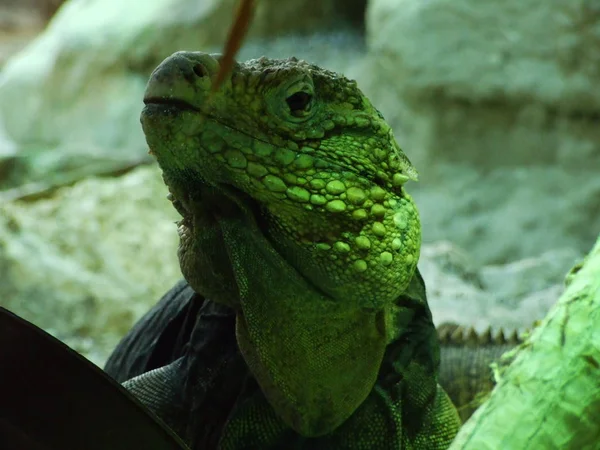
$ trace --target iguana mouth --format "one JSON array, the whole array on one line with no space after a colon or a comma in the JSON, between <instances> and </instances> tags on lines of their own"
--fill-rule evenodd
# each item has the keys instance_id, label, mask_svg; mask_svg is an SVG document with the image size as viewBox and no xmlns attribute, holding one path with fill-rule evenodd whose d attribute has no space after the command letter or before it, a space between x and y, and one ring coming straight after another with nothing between
<instances>
[{"instance_id":1,"label":"iguana mouth","mask_svg":"<svg viewBox=\"0 0 600 450\"><path fill-rule=\"evenodd\" d=\"M170 107L171 108L178 111L194 111L202 114L202 111L193 105L183 100L177 98L171 97L148 97L143 99L145 106L153 105Z\"/></svg>"}]
</instances>

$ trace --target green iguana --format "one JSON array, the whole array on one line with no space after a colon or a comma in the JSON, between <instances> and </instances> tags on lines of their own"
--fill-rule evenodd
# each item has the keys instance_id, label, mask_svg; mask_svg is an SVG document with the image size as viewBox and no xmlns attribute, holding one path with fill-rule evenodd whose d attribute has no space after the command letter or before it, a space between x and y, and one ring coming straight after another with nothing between
<instances>
[{"instance_id":1,"label":"green iguana","mask_svg":"<svg viewBox=\"0 0 600 450\"><path fill-rule=\"evenodd\" d=\"M127 335L108 361L106 369L196 449L447 449L462 421L438 379L440 359L439 341L426 299L424 283L417 269L421 239L418 210L403 186L418 175L396 141L387 122L350 79L296 59L278 60L262 58L237 64L216 93L210 90L219 66L217 56L196 52L178 52L163 62L152 74L146 90L142 124L150 150L159 162L172 202L183 218L178 225L180 266L186 281L179 284ZM479 380L491 385L489 372L453 380L463 366L448 364L446 384L479 390ZM502 339L492 354L496 357L512 343ZM484 367L491 359L485 349L480 360L468 360Z\"/></svg>"}]
</instances>

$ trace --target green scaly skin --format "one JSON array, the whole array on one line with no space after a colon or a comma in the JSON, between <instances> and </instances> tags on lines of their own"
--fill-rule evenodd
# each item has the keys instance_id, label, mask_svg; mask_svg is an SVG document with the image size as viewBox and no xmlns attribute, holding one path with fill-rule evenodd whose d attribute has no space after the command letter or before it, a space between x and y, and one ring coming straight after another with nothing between
<instances>
[{"instance_id":1,"label":"green scaly skin","mask_svg":"<svg viewBox=\"0 0 600 450\"><path fill-rule=\"evenodd\" d=\"M302 61L259 59L237 65L218 93L209 92L219 64L210 54L179 52L166 60L154 71L147 88L142 123L151 152L156 156L175 205L184 218L179 224L181 269L190 286L207 297L235 309L237 343L262 393L238 406L224 430L220 449L277 448L293 434L299 447L310 440L309 448L380 449L442 449L448 447L460 424L455 408L437 382L439 347L420 277L416 271L421 239L418 211L403 185L417 173L396 142L389 126L352 80ZM391 343L403 342L394 355L387 350Z\"/></svg>"}]
</instances>

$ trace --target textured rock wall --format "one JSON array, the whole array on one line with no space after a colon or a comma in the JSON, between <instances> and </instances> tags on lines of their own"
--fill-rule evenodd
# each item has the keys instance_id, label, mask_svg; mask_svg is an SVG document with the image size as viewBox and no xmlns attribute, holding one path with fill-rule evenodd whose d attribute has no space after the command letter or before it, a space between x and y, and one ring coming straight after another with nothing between
<instances>
[{"instance_id":1,"label":"textured rock wall","mask_svg":"<svg viewBox=\"0 0 600 450\"><path fill-rule=\"evenodd\" d=\"M600 227L600 90L600 3L592 0L560 1L547 0L487 2L472 0L371 0L367 15L368 71L363 72L366 89L394 127L399 140L421 172L421 185L416 195L424 220L425 240L448 239L469 250L477 261L503 263L523 257L534 256L557 245L575 248L582 254L589 250Z\"/></svg>"},{"instance_id":2,"label":"textured rock wall","mask_svg":"<svg viewBox=\"0 0 600 450\"><path fill-rule=\"evenodd\" d=\"M368 44L375 65L374 72L384 77L388 99L401 99L401 105L386 105L402 122L403 138L409 147L416 147L425 161L471 162L481 168L535 164L552 164L581 169L600 164L600 92L597 88L600 82L600 3L594 0L550 1L545 0L488 2L473 0L431 0L426 2L411 0L371 0L367 16Z\"/></svg>"},{"instance_id":3,"label":"textured rock wall","mask_svg":"<svg viewBox=\"0 0 600 450\"><path fill-rule=\"evenodd\" d=\"M120 337L180 276L176 253L178 238L174 223L179 216L166 198L167 191L156 166L140 169L118 179L93 178L60 190L51 197L32 202L16 202L0 205L0 305L6 307L51 332L96 362L101 364Z\"/></svg>"}]
</instances>

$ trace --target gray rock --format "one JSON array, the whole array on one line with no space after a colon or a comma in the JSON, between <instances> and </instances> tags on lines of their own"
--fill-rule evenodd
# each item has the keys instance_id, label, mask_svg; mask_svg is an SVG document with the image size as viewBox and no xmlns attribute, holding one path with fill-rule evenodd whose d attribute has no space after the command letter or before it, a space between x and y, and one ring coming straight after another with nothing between
<instances>
[{"instance_id":1,"label":"gray rock","mask_svg":"<svg viewBox=\"0 0 600 450\"><path fill-rule=\"evenodd\" d=\"M545 253L537 258L530 258L509 264L475 268L471 257L463 250L451 243L444 241L423 246L419 267L426 283L429 303L435 324L452 323L467 327L472 327L479 332L483 332L490 326L496 330L503 329L507 331L517 330L521 332L531 327L534 322L543 318L551 307L558 299L564 288L563 277L577 260L578 253L571 249L559 249Z\"/></svg>"},{"instance_id":2,"label":"gray rock","mask_svg":"<svg viewBox=\"0 0 600 450\"><path fill-rule=\"evenodd\" d=\"M569 247L546 252L538 257L527 258L503 265L496 265L483 267L480 272L480 277L485 290L496 293L498 302L509 307L515 306L520 302L527 302L535 300L524 300L529 296L558 286L561 291L564 284L560 281L565 278L568 272L579 260L581 255Z\"/></svg>"},{"instance_id":3,"label":"gray rock","mask_svg":"<svg viewBox=\"0 0 600 450\"><path fill-rule=\"evenodd\" d=\"M595 51L600 43L600 9L598 2L586 0L562 2L508 0L500 2L483 2L476 0L372 0L368 5L367 28L368 57L364 62L362 85L394 127L398 140L420 172L422 185L412 189L422 212L424 236L428 241L449 240L466 249L478 264L501 264L541 254L558 246L574 248L581 254L586 253L594 242L600 226L600 99L600 52Z\"/></svg>"},{"instance_id":4,"label":"gray rock","mask_svg":"<svg viewBox=\"0 0 600 450\"><path fill-rule=\"evenodd\" d=\"M95 362L101 364L121 337L146 310L181 277L176 254L178 239L175 223L179 216L166 198L167 191L155 166L140 168L118 179L90 179L59 191L52 197L31 203L17 202L0 205L0 304L56 335Z\"/></svg>"},{"instance_id":5,"label":"gray rock","mask_svg":"<svg viewBox=\"0 0 600 450\"><path fill-rule=\"evenodd\" d=\"M452 275L457 277L461 280L478 288L482 288L482 282L477 267L474 262L472 257L465 251L449 241L441 241L427 245L424 245L421 250L421 259L435 264L441 271L448 275Z\"/></svg>"},{"instance_id":6,"label":"gray rock","mask_svg":"<svg viewBox=\"0 0 600 450\"><path fill-rule=\"evenodd\" d=\"M476 0L372 0L369 4L367 18L367 39L379 85L387 88L377 98L385 112L398 117L406 147L418 149L424 161L472 162L481 167L511 166L532 163L561 164L567 167L600 167L600 92L596 89L600 80L600 3L590 0L562 2L506 0L501 2L483 2Z\"/></svg>"},{"instance_id":7,"label":"gray rock","mask_svg":"<svg viewBox=\"0 0 600 450\"><path fill-rule=\"evenodd\" d=\"M600 171L590 170L574 173L559 167L528 166L519 168L499 168L486 173L465 163L460 165L441 164L436 168L439 180L423 179L416 188L409 185L420 210L425 242L448 240L465 249L479 266L490 264L504 264L531 257L537 257L544 252L565 247L575 249L580 256L588 252L600 227Z\"/></svg>"}]
</instances>

